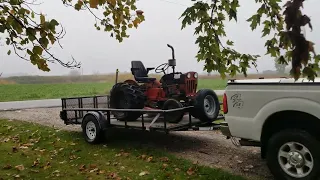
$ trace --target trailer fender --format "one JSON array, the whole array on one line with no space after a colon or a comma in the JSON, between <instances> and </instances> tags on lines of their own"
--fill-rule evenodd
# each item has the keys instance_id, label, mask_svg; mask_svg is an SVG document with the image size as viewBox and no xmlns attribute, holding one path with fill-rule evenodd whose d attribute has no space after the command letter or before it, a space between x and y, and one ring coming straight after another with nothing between
<instances>
[{"instance_id":1,"label":"trailer fender","mask_svg":"<svg viewBox=\"0 0 320 180\"><path fill-rule=\"evenodd\" d=\"M103 130L105 130L107 127L107 121L104 114L102 112L98 111L89 111L83 118L83 120L88 117L90 116L94 116L97 121L98 121L99 125L99 127ZM83 123L81 126L83 127Z\"/></svg>"}]
</instances>

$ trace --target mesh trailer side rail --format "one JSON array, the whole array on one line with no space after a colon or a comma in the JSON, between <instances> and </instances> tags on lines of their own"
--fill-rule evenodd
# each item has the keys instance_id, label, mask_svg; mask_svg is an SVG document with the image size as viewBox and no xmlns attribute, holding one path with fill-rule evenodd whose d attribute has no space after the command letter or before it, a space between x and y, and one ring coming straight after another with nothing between
<instances>
[{"instance_id":1,"label":"mesh trailer side rail","mask_svg":"<svg viewBox=\"0 0 320 180\"><path fill-rule=\"evenodd\" d=\"M111 127L135 128L136 128L138 127L130 126L128 125L128 121L126 120L124 121L124 125L120 125L112 124L111 121L111 112L141 112L141 125L142 126L137 129L141 129L146 130L145 121L143 114L148 113L156 113L159 115L158 116L154 121L158 118L161 113L164 117L163 125L164 125L162 129L166 130L170 130L167 127L168 122L166 118L166 114L171 112L184 111L188 110L194 106L189 106L187 107L178 108L174 109L164 110L158 109L160 110L140 109L123 109L103 108L69 108L63 109L60 113L61 119L63 119L66 125L71 124L81 124L81 121L78 121L78 119L75 119L72 123L69 118L63 117L69 112L80 112L86 112L93 111L98 112L96 111L106 114L106 116L107 124ZM192 126L191 114L189 114L189 121L187 125L188 126ZM182 125L185 126L187 126L186 125Z\"/></svg>"},{"instance_id":2,"label":"mesh trailer side rail","mask_svg":"<svg viewBox=\"0 0 320 180\"><path fill-rule=\"evenodd\" d=\"M61 98L62 104L62 110L60 113L60 118L63 119L66 123L71 124L78 124L78 120L83 118L86 112L82 111L64 111L65 109L76 108L106 108L110 107L109 100L110 99L109 95L99 95L95 96L87 96L79 97Z\"/></svg>"}]
</instances>

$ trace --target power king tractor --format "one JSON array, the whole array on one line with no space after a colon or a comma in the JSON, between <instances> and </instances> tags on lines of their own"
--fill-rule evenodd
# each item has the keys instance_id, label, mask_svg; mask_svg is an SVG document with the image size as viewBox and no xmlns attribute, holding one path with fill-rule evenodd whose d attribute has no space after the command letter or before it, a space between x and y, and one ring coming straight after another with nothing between
<instances>
[{"instance_id":1,"label":"power king tractor","mask_svg":"<svg viewBox=\"0 0 320 180\"><path fill-rule=\"evenodd\" d=\"M172 59L168 59L168 63L163 63L156 68L145 68L141 61L131 61L132 66L131 70L134 80L129 79L123 82L116 83L110 91L110 107L117 109L161 109L165 110L185 107L186 106L193 106L189 113L194 117L199 119L204 122L211 122L215 120L219 114L220 106L218 98L215 92L210 89L202 89L197 92L198 78L198 73L192 71L184 73L179 72L175 72L176 61L173 47L169 44L167 45L172 51ZM113 112L114 117L121 121L127 120L128 121L135 121L141 116L141 112ZM181 121L185 113L182 111L175 111L167 114L166 117L170 123L177 123ZM155 69L155 73L162 73L164 74L159 81L155 78L148 76L149 71L153 70ZM172 68L172 72L168 74L166 72L170 66Z\"/></svg>"}]
</instances>

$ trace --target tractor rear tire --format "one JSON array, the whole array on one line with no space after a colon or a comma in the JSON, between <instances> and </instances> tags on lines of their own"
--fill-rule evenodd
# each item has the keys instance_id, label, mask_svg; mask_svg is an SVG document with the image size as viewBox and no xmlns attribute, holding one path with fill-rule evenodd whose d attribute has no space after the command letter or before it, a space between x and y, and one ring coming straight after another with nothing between
<instances>
[{"instance_id":1,"label":"tractor rear tire","mask_svg":"<svg viewBox=\"0 0 320 180\"><path fill-rule=\"evenodd\" d=\"M165 117L169 123L179 123L183 118L185 112L183 111L176 111L172 112L166 113ZM167 110L179 108L183 108L183 105L178 101L174 99L168 99L164 104L162 109L165 110Z\"/></svg>"},{"instance_id":2,"label":"tractor rear tire","mask_svg":"<svg viewBox=\"0 0 320 180\"><path fill-rule=\"evenodd\" d=\"M120 109L143 109L144 107L145 100L145 96L143 92L140 88L139 86L134 85L126 83L118 83L113 86L113 87L110 92L110 106L111 108ZM112 112L116 119L120 121L134 121L138 119L142 114L141 112Z\"/></svg>"},{"instance_id":3,"label":"tractor rear tire","mask_svg":"<svg viewBox=\"0 0 320 180\"><path fill-rule=\"evenodd\" d=\"M202 89L198 91L194 100L194 107L191 111L191 115L196 118L203 122L212 122L217 119L220 109L220 105L218 97L214 91L210 89Z\"/></svg>"}]
</instances>

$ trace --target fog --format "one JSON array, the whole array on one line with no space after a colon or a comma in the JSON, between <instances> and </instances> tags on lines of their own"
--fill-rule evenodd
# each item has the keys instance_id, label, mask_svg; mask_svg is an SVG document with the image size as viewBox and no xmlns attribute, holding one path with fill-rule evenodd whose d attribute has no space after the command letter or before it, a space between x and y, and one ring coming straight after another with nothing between
<instances>
[{"instance_id":1,"label":"fog","mask_svg":"<svg viewBox=\"0 0 320 180\"><path fill-rule=\"evenodd\" d=\"M146 19L138 28L130 31L130 38L121 43L119 43L107 33L102 31L97 31L93 25L95 21L93 16L87 11L82 11L78 12L70 7L65 7L60 0L43 0L43 4L36 8L40 11L46 14L48 18L55 18L63 25L67 32L65 36L61 41L63 49L56 46L52 49L54 55L65 62L71 60L71 56L82 63L82 69L83 74L102 73L107 73L114 72L118 68L121 72L130 71L130 60L142 60L147 67L155 67L167 61L171 56L170 49L165 45L169 43L174 46L176 51L177 66L177 70L182 71L194 70L193 71L203 72L203 62L197 62L195 57L199 47L195 43L196 38L193 34L195 25L181 31L181 19L179 20L181 13L193 2L185 0L139 0L137 6L144 11ZM258 62L258 68L259 72L270 69L274 69L274 60L268 56L264 56L266 50L264 46L265 40L261 38L261 29L252 32L246 20L256 11L259 5L255 4L255 0L240 0L240 6L238 16L238 22L227 22L225 28L229 39L235 41L235 47L239 52L258 54L262 56ZM7 74L26 73L32 75L60 75L67 74L70 70L58 64L49 63L50 72L43 72L29 62L20 59L13 53L9 56L7 55L8 47L4 46L0 46L0 72ZM304 4L304 12L311 17L311 21L314 29L312 32L306 27L307 38L316 43L315 50L319 50L319 37L320 29L319 22L316 18L317 12L317 8L320 4L320 0L307 0ZM250 69L250 72L256 72L256 69Z\"/></svg>"}]
</instances>

